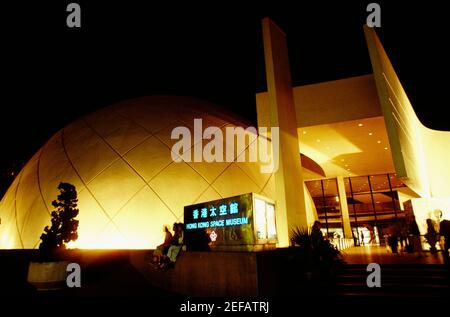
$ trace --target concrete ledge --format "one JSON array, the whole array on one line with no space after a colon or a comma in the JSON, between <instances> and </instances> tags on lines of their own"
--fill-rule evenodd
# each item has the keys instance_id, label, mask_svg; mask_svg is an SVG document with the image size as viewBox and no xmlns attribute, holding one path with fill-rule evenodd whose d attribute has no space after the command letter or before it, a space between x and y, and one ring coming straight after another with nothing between
<instances>
[{"instance_id":1,"label":"concrete ledge","mask_svg":"<svg viewBox=\"0 0 450 317\"><path fill-rule=\"evenodd\" d=\"M174 269L160 270L155 269L147 262L149 257L137 253L132 255L130 259L132 264L145 276L150 283L163 289L181 294L193 296L247 296L251 297L259 295L258 276L257 253L247 252L181 252Z\"/></svg>"},{"instance_id":2,"label":"concrete ledge","mask_svg":"<svg viewBox=\"0 0 450 317\"><path fill-rule=\"evenodd\" d=\"M255 252L182 252L173 269L161 270L156 269L148 263L151 258L152 252L142 253L130 253L130 262L147 280L151 284L171 293L176 293L180 295L214 297L248 297L290 295L304 291L309 291L309 287L305 288L302 271L295 260L293 251L287 248L269 251Z\"/></svg>"}]
</instances>

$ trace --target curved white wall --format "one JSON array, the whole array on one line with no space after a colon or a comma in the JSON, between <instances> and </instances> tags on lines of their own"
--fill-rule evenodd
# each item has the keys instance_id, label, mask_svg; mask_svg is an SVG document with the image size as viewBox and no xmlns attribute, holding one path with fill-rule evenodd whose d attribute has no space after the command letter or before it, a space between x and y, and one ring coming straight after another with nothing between
<instances>
[{"instance_id":1,"label":"curved white wall","mask_svg":"<svg viewBox=\"0 0 450 317\"><path fill-rule=\"evenodd\" d=\"M397 174L405 184L423 198L450 198L450 168L448 162L450 155L450 132L432 130L422 125L417 116L384 49L373 28L366 27L365 32L379 97L385 120L395 167Z\"/></svg>"},{"instance_id":2,"label":"curved white wall","mask_svg":"<svg viewBox=\"0 0 450 317\"><path fill-rule=\"evenodd\" d=\"M171 140L171 132L174 127L185 126L192 128L194 118L202 118L204 127L216 126L223 130L227 127L242 126L246 125L212 104L190 98L157 96L136 99L116 104L75 121L55 134L29 161L15 180L0 203L0 248L37 248L45 226L50 224L51 201L58 195L57 187L60 181L75 184L79 195L79 238L72 246L83 248L153 248L163 241L162 227L183 220L183 206L192 204L252 192L274 199L274 182L272 174L260 173L260 163L232 162L188 162L174 163L171 157L171 148L176 140ZM234 158L249 153L235 153Z\"/></svg>"}]
</instances>

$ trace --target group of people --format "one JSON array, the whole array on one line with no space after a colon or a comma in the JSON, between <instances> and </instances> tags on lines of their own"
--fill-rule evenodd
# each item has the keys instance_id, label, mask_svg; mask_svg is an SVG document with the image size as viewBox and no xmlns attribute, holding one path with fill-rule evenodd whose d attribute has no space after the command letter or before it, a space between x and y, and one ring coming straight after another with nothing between
<instances>
[{"instance_id":1,"label":"group of people","mask_svg":"<svg viewBox=\"0 0 450 317\"><path fill-rule=\"evenodd\" d=\"M161 269L174 267L177 258L183 246L184 242L184 227L183 223L173 223L173 235L170 231L166 225L164 228L165 238L163 243L157 247L153 254L152 265L156 268Z\"/></svg>"},{"instance_id":2,"label":"group of people","mask_svg":"<svg viewBox=\"0 0 450 317\"><path fill-rule=\"evenodd\" d=\"M412 253L414 252L421 256L423 251L420 231L414 215L405 224L398 221L388 229L388 243L393 253L398 253L398 246L400 242L400 249ZM424 237L427 243L429 244L431 253L435 253L437 251L436 244L443 238L445 246L441 246L442 251L448 249L449 239L447 231L446 233L445 224L446 220L440 223L440 230L437 230L438 225L431 219L426 219L427 231Z\"/></svg>"},{"instance_id":3,"label":"group of people","mask_svg":"<svg viewBox=\"0 0 450 317\"><path fill-rule=\"evenodd\" d=\"M366 244L366 235L365 235L363 230L361 230L359 234L359 244L362 245L360 246L369 245L375 242L374 232L373 230L369 230L369 238L370 238L368 242ZM355 236L354 239L355 241Z\"/></svg>"},{"instance_id":4,"label":"group of people","mask_svg":"<svg viewBox=\"0 0 450 317\"><path fill-rule=\"evenodd\" d=\"M440 242L440 247L443 252L444 258L445 263L450 264L449 254L450 242L450 221L444 219L438 224L439 230L436 230L435 222L431 219L426 219L427 227L427 231L424 237L430 246L430 250L433 254L437 251L436 247L436 243Z\"/></svg>"}]
</instances>

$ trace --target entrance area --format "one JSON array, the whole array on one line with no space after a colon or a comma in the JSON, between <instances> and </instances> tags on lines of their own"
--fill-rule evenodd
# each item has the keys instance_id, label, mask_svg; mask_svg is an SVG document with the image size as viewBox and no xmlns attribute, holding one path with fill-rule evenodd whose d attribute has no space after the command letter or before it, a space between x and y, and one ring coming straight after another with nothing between
<instances>
[{"instance_id":1,"label":"entrance area","mask_svg":"<svg viewBox=\"0 0 450 317\"><path fill-rule=\"evenodd\" d=\"M349 177L343 179L345 190L345 197L339 196L338 180L334 178L307 181L305 182L314 202L324 235L330 239L344 237L344 222L348 221L351 227L352 237L345 238L353 238L355 246L385 246L389 235L395 232L400 237L406 229L405 215L399 200L398 189L406 186L397 178L395 173ZM346 212L342 212L344 208L348 209L348 219L344 219Z\"/></svg>"}]
</instances>

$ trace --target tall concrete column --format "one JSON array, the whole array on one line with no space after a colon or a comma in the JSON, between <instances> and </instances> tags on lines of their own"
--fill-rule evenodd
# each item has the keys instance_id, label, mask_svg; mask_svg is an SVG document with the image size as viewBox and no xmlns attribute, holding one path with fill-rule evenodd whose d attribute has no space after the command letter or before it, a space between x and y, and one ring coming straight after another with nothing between
<instances>
[{"instance_id":1,"label":"tall concrete column","mask_svg":"<svg viewBox=\"0 0 450 317\"><path fill-rule=\"evenodd\" d=\"M341 209L342 219L343 224L344 238L351 239L353 238L350 221L349 214L348 206L347 202L347 198L345 190L345 185L344 180L342 176L338 176L337 179L338 192Z\"/></svg>"},{"instance_id":2,"label":"tall concrete column","mask_svg":"<svg viewBox=\"0 0 450 317\"><path fill-rule=\"evenodd\" d=\"M300 157L295 108L292 89L286 37L283 31L268 18L262 20L265 60L269 102L269 120L271 127L279 127L279 168L275 173L276 201L277 207L276 216L278 239L278 246L284 247L289 245L289 233L294 227L308 228L304 194L303 180Z\"/></svg>"}]
</instances>

